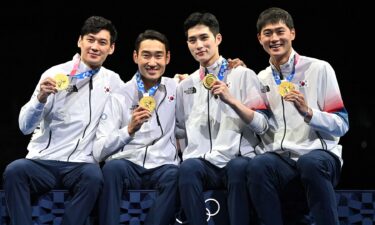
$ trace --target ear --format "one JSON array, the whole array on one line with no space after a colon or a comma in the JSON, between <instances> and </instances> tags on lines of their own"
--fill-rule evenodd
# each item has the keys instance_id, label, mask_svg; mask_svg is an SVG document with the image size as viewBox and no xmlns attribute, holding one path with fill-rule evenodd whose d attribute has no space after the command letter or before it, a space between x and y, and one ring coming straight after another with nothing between
<instances>
[{"instance_id":1,"label":"ear","mask_svg":"<svg viewBox=\"0 0 375 225\"><path fill-rule=\"evenodd\" d=\"M115 49L115 43L111 44L110 48L109 55L112 55L114 53Z\"/></svg>"},{"instance_id":2,"label":"ear","mask_svg":"<svg viewBox=\"0 0 375 225\"><path fill-rule=\"evenodd\" d=\"M168 51L166 57L166 64L169 64L171 55L170 56L170 51Z\"/></svg>"},{"instance_id":3,"label":"ear","mask_svg":"<svg viewBox=\"0 0 375 225\"><path fill-rule=\"evenodd\" d=\"M222 41L222 36L219 32L216 36L216 38L217 46L218 44L219 46Z\"/></svg>"},{"instance_id":4,"label":"ear","mask_svg":"<svg viewBox=\"0 0 375 225\"><path fill-rule=\"evenodd\" d=\"M77 45L80 49L81 47L82 35L81 37L80 35L77 42Z\"/></svg>"},{"instance_id":5,"label":"ear","mask_svg":"<svg viewBox=\"0 0 375 225\"><path fill-rule=\"evenodd\" d=\"M260 44L262 45L261 38L261 34L259 32L257 35L257 38Z\"/></svg>"},{"instance_id":6,"label":"ear","mask_svg":"<svg viewBox=\"0 0 375 225\"><path fill-rule=\"evenodd\" d=\"M133 60L137 65L138 63L138 55L135 49L133 52Z\"/></svg>"},{"instance_id":7,"label":"ear","mask_svg":"<svg viewBox=\"0 0 375 225\"><path fill-rule=\"evenodd\" d=\"M294 28L293 28L289 31L291 31L291 37L292 35L291 40L294 40L296 35L296 32Z\"/></svg>"}]
</instances>

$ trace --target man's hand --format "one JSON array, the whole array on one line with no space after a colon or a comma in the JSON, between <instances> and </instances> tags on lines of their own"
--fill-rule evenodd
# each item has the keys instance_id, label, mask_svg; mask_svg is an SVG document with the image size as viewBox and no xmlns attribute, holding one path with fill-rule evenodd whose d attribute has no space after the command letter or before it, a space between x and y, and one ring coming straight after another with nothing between
<instances>
[{"instance_id":1,"label":"man's hand","mask_svg":"<svg viewBox=\"0 0 375 225\"><path fill-rule=\"evenodd\" d=\"M173 79L178 83L179 83L183 80L187 78L189 75L187 74L175 74L174 78Z\"/></svg>"},{"instance_id":2,"label":"man's hand","mask_svg":"<svg viewBox=\"0 0 375 225\"><path fill-rule=\"evenodd\" d=\"M303 115L305 120L309 121L310 120L312 116L312 112L309 108L305 100L304 95L300 92L296 90L292 90L294 91L291 91L284 96L284 100L287 101L294 103L295 106L301 115Z\"/></svg>"},{"instance_id":3,"label":"man's hand","mask_svg":"<svg viewBox=\"0 0 375 225\"><path fill-rule=\"evenodd\" d=\"M225 82L217 80L216 80L213 85L211 91L213 95L218 96L219 96L222 101L227 104L230 102L233 97L232 96L229 92L228 86Z\"/></svg>"},{"instance_id":4,"label":"man's hand","mask_svg":"<svg viewBox=\"0 0 375 225\"><path fill-rule=\"evenodd\" d=\"M37 97L40 103L46 103L48 96L52 93L57 93L56 84L55 80L52 78L48 77L41 81L40 86L40 91Z\"/></svg>"},{"instance_id":5,"label":"man's hand","mask_svg":"<svg viewBox=\"0 0 375 225\"><path fill-rule=\"evenodd\" d=\"M231 69L235 68L239 66L247 67L246 65L241 59L237 58L234 59L228 58L228 67Z\"/></svg>"},{"instance_id":6,"label":"man's hand","mask_svg":"<svg viewBox=\"0 0 375 225\"><path fill-rule=\"evenodd\" d=\"M144 108L140 106L133 111L131 120L128 126L128 132L130 136L133 136L135 132L139 130L145 121L146 122L151 116L151 112L145 108Z\"/></svg>"}]
</instances>

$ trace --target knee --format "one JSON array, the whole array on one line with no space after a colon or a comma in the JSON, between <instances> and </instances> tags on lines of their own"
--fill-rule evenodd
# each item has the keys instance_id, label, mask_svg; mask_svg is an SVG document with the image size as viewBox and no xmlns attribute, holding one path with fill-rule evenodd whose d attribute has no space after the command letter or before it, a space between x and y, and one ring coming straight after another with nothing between
<instances>
[{"instance_id":1,"label":"knee","mask_svg":"<svg viewBox=\"0 0 375 225\"><path fill-rule=\"evenodd\" d=\"M29 164L27 159L20 159L16 160L7 165L3 174L4 182L4 183L9 182L11 182L11 180L19 180L19 178L23 176L29 169L28 164Z\"/></svg>"},{"instance_id":2,"label":"knee","mask_svg":"<svg viewBox=\"0 0 375 225\"><path fill-rule=\"evenodd\" d=\"M128 166L128 165L125 160L117 159L113 159L115 160L111 160L105 163L102 169L102 172L105 177L110 177L116 174L120 171L124 170L124 167L126 171Z\"/></svg>"},{"instance_id":3,"label":"knee","mask_svg":"<svg viewBox=\"0 0 375 225\"><path fill-rule=\"evenodd\" d=\"M278 159L277 160L276 156L269 154L262 154L264 155L259 155L254 158L250 160L247 166L246 172L249 180L253 179L257 179L270 172L271 171L275 170L274 168Z\"/></svg>"},{"instance_id":4,"label":"knee","mask_svg":"<svg viewBox=\"0 0 375 225\"><path fill-rule=\"evenodd\" d=\"M93 164L88 164L82 174L81 180L86 184L86 187L88 187L91 189L101 189L103 184L103 176L101 171L99 165Z\"/></svg>"},{"instance_id":5,"label":"knee","mask_svg":"<svg viewBox=\"0 0 375 225\"><path fill-rule=\"evenodd\" d=\"M180 166L179 172L180 176L184 176L183 177L187 176L191 176L191 175L196 173L199 172L199 168L201 167L201 163L199 159L188 159L184 161L183 161L181 165Z\"/></svg>"},{"instance_id":6,"label":"knee","mask_svg":"<svg viewBox=\"0 0 375 225\"><path fill-rule=\"evenodd\" d=\"M301 178L304 179L315 178L323 173L325 174L326 169L324 169L324 161L320 159L318 159L314 157L309 157L309 155L304 155L300 157L297 162L297 168L300 174L301 174Z\"/></svg>"},{"instance_id":7,"label":"knee","mask_svg":"<svg viewBox=\"0 0 375 225\"><path fill-rule=\"evenodd\" d=\"M168 167L164 172L159 182L163 186L175 187L177 188L178 175L179 175L178 171L178 167L174 165L170 165L172 166L168 166Z\"/></svg>"},{"instance_id":8,"label":"knee","mask_svg":"<svg viewBox=\"0 0 375 225\"><path fill-rule=\"evenodd\" d=\"M165 173L165 176L167 180L171 180L173 181L177 180L179 174L178 167L174 165L170 165L172 166L168 166L168 168Z\"/></svg>"},{"instance_id":9,"label":"knee","mask_svg":"<svg viewBox=\"0 0 375 225\"><path fill-rule=\"evenodd\" d=\"M202 178L203 174L201 174L202 162L201 160L197 159L188 159L184 161L183 161L179 169L179 176L178 174L179 179L179 183L190 183L197 178Z\"/></svg>"},{"instance_id":10,"label":"knee","mask_svg":"<svg viewBox=\"0 0 375 225\"><path fill-rule=\"evenodd\" d=\"M250 158L240 157L238 157L229 161L226 167L227 172L228 180L234 180L243 181L246 176L246 172L248 164L249 164Z\"/></svg>"}]
</instances>

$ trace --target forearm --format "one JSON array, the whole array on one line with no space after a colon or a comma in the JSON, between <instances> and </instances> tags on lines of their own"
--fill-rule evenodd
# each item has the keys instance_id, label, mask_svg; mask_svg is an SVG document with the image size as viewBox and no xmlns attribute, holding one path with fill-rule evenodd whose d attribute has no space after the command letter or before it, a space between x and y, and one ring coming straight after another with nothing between
<instances>
[{"instance_id":1,"label":"forearm","mask_svg":"<svg viewBox=\"0 0 375 225\"><path fill-rule=\"evenodd\" d=\"M116 130L118 131L106 132L101 132L99 131L96 137L93 150L94 158L99 162L104 160L117 152L121 149L133 139L129 134L128 132L128 128L126 125L126 127ZM111 135L106 135L109 134Z\"/></svg>"},{"instance_id":2,"label":"forearm","mask_svg":"<svg viewBox=\"0 0 375 225\"><path fill-rule=\"evenodd\" d=\"M349 124L347 120L334 113L330 113L324 112L318 110L312 109L313 113L312 114L311 120L309 121L309 125L313 128L319 131L321 131L330 134L334 136L339 137L343 136L348 130L349 128Z\"/></svg>"},{"instance_id":3,"label":"forearm","mask_svg":"<svg viewBox=\"0 0 375 225\"><path fill-rule=\"evenodd\" d=\"M20 112L19 119L19 126L21 131L25 134L29 134L33 132L34 130L39 124L41 120L43 112L44 106L45 104L41 103L36 99L38 98L32 98L27 104L23 106Z\"/></svg>"}]
</instances>

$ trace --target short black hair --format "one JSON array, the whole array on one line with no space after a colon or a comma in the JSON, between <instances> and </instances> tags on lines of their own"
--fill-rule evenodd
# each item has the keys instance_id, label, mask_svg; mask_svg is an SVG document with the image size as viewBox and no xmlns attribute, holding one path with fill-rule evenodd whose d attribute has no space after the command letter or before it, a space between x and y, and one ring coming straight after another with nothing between
<instances>
[{"instance_id":1,"label":"short black hair","mask_svg":"<svg viewBox=\"0 0 375 225\"><path fill-rule=\"evenodd\" d=\"M101 30L105 30L109 31L111 37L110 38L110 43L112 44L116 42L117 38L117 31L115 27L110 20L100 16L92 16L88 18L87 18L84 23L81 29L81 34L80 32L81 37L90 33L95 34L101 31Z\"/></svg>"},{"instance_id":2,"label":"short black hair","mask_svg":"<svg viewBox=\"0 0 375 225\"><path fill-rule=\"evenodd\" d=\"M141 42L145 40L157 40L164 44L166 52L168 52L170 51L170 47L169 42L166 36L163 34L155 30L150 29L146 30L142 33L140 33L136 39L135 44L135 49L138 54Z\"/></svg>"},{"instance_id":3,"label":"short black hair","mask_svg":"<svg viewBox=\"0 0 375 225\"><path fill-rule=\"evenodd\" d=\"M195 12L191 14L190 14L188 18L185 20L184 25L184 30L186 38L188 35L188 30L193 27L200 24L209 27L209 29L214 35L215 36L220 33L220 27L219 23L217 19L212 13L206 12Z\"/></svg>"},{"instance_id":4,"label":"short black hair","mask_svg":"<svg viewBox=\"0 0 375 225\"><path fill-rule=\"evenodd\" d=\"M279 22L283 22L290 29L294 29L294 24L292 16L285 10L277 7L272 7L265 10L259 15L256 26L257 26L257 32L260 33L263 28L268 24L275 24Z\"/></svg>"}]
</instances>

